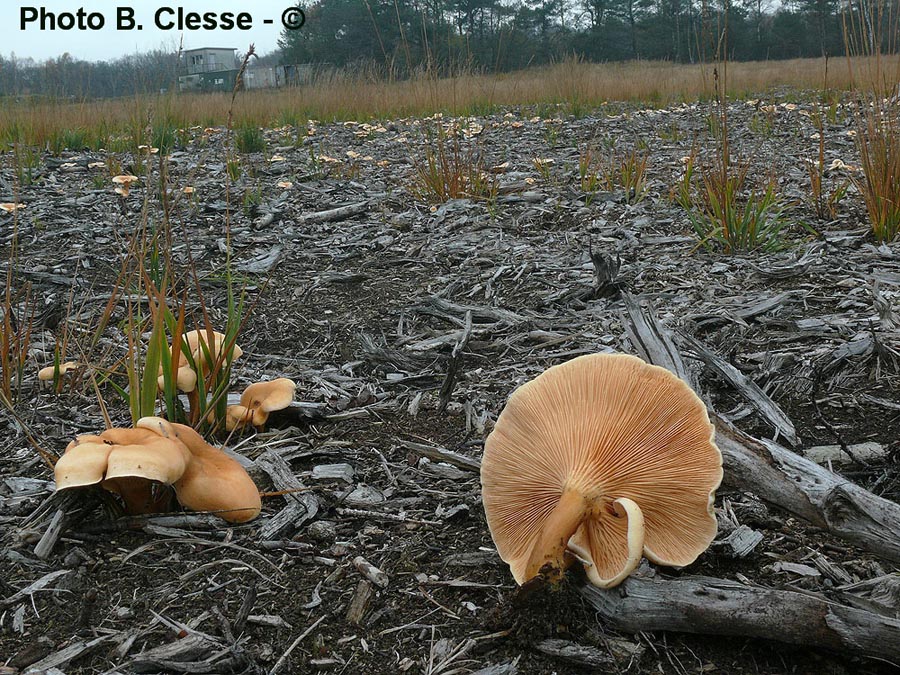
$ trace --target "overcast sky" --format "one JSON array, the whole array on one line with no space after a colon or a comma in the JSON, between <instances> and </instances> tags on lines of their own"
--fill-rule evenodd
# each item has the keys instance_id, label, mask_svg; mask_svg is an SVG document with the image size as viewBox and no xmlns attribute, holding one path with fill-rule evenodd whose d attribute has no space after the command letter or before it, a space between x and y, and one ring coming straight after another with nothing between
<instances>
[{"instance_id":1,"label":"overcast sky","mask_svg":"<svg viewBox=\"0 0 900 675\"><path fill-rule=\"evenodd\" d=\"M110 59L160 48L175 51L182 36L178 29L160 30L154 24L154 15L160 7L178 8L179 4L171 0L48 0L0 0L0 53L7 58L13 53L20 58L30 57L40 60L56 57L68 52L75 58L93 61ZM251 30L196 30L183 32L185 49L204 47L233 47L245 52L250 43L255 43L259 55L275 50L282 30L281 15L286 8L297 4L296 0L181 0L180 5L186 11L203 12L249 12L254 20ZM56 13L68 12L74 14L82 6L86 12L98 12L105 17L105 27L100 30L47 30L41 30L37 22L28 24L23 31L20 26L22 6L41 8ZM138 24L143 25L143 31L116 30L117 7L132 7ZM263 24L267 18L275 22L270 25Z\"/></svg>"}]
</instances>

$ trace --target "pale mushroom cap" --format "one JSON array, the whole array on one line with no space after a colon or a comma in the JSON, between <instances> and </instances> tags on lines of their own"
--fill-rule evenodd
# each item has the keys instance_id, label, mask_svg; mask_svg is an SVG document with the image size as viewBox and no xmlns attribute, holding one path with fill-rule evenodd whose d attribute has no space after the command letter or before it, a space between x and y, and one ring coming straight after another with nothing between
<instances>
[{"instance_id":1,"label":"pale mushroom cap","mask_svg":"<svg viewBox=\"0 0 900 675\"><path fill-rule=\"evenodd\" d=\"M191 458L189 453L182 443L154 434L153 437L145 437L135 443L117 445L109 455L105 478L109 480L120 478L141 478L169 485L174 484L184 473ZM136 430L118 430L122 431L138 431Z\"/></svg>"},{"instance_id":2,"label":"pale mushroom cap","mask_svg":"<svg viewBox=\"0 0 900 675\"><path fill-rule=\"evenodd\" d=\"M205 373L218 359L225 347L226 337L223 333L213 331L212 345L210 344L209 333L205 330L193 330L184 334L184 339L188 346L195 364ZM223 362L227 364L241 357L244 352L237 344L233 344L230 359L226 357ZM179 355L180 363L186 363L187 360L183 353Z\"/></svg>"},{"instance_id":3,"label":"pale mushroom cap","mask_svg":"<svg viewBox=\"0 0 900 675\"><path fill-rule=\"evenodd\" d=\"M56 370L55 366L47 366L47 367L40 369L38 373L38 379L41 381L48 381L53 380ZM59 371L60 375L64 375L67 371L78 367L78 362L74 361L68 361L59 365Z\"/></svg>"},{"instance_id":4,"label":"pale mushroom cap","mask_svg":"<svg viewBox=\"0 0 900 675\"><path fill-rule=\"evenodd\" d=\"M624 354L600 354L580 357L551 368L513 393L485 444L481 473L485 511L492 536L502 558L508 563L517 582L523 583L537 574L545 562L558 569L565 566L563 554L567 546L592 562L587 574L594 584L609 586L621 582L640 560L636 547L657 564L683 566L693 562L715 537L714 493L722 478L721 455L713 442L713 430L704 404L685 383L668 371Z\"/></svg>"},{"instance_id":5,"label":"pale mushroom cap","mask_svg":"<svg viewBox=\"0 0 900 675\"><path fill-rule=\"evenodd\" d=\"M112 178L112 183L123 185L127 187L138 180L138 177L133 175L118 175Z\"/></svg>"},{"instance_id":6,"label":"pale mushroom cap","mask_svg":"<svg viewBox=\"0 0 900 675\"><path fill-rule=\"evenodd\" d=\"M279 378L269 381L253 383L246 388L241 397L241 405L253 410L255 415L257 410L268 413L288 407L293 400L296 389L296 384L288 378Z\"/></svg>"},{"instance_id":7,"label":"pale mushroom cap","mask_svg":"<svg viewBox=\"0 0 900 675\"><path fill-rule=\"evenodd\" d=\"M196 388L197 376L196 372L187 365L182 365L177 369L176 376L176 386L179 391L187 392L192 392ZM161 391L165 388L165 375L161 374L158 377L158 386ZM163 369L161 365L158 372L162 373Z\"/></svg>"},{"instance_id":8,"label":"pale mushroom cap","mask_svg":"<svg viewBox=\"0 0 900 675\"><path fill-rule=\"evenodd\" d=\"M258 489L250 476L239 463L220 450L211 446L191 427L163 421L169 433L173 433L190 451L192 459L181 479L174 485L178 501L187 508L198 511L212 511L228 522L240 523L249 521L258 516L261 510L261 499ZM139 426L154 426L159 418L143 418L137 422Z\"/></svg>"},{"instance_id":9,"label":"pale mushroom cap","mask_svg":"<svg viewBox=\"0 0 900 675\"><path fill-rule=\"evenodd\" d=\"M71 479L70 464L83 460L86 455L91 454L91 472L100 471L99 478L83 485L124 477L144 478L170 484L180 478L190 457L185 447L146 429L109 429L95 436L80 436L70 443L65 453L56 464L57 473L63 469ZM94 445L108 448L101 467L99 461L100 454L93 450ZM68 481L64 480L66 487L75 487Z\"/></svg>"},{"instance_id":10,"label":"pale mushroom cap","mask_svg":"<svg viewBox=\"0 0 900 675\"><path fill-rule=\"evenodd\" d=\"M26 205L22 203L0 203L0 210L8 213L18 211L16 210L24 209Z\"/></svg>"},{"instance_id":11,"label":"pale mushroom cap","mask_svg":"<svg viewBox=\"0 0 900 675\"><path fill-rule=\"evenodd\" d=\"M70 443L65 452L57 461L54 468L54 473L57 490L82 487L99 483L103 480L105 473L109 455L114 446L104 442L96 436L82 436Z\"/></svg>"}]
</instances>

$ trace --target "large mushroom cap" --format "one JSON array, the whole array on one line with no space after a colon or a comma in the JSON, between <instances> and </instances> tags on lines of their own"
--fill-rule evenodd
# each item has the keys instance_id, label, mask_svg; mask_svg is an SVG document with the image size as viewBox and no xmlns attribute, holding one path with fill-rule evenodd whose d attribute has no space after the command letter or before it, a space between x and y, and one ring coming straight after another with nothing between
<instances>
[{"instance_id":1,"label":"large mushroom cap","mask_svg":"<svg viewBox=\"0 0 900 675\"><path fill-rule=\"evenodd\" d=\"M283 409L289 406L293 400L296 388L296 384L288 378L278 378L274 380L254 383L248 386L244 391L239 403L252 413L252 421L254 425L260 426L266 423L270 412Z\"/></svg>"},{"instance_id":2,"label":"large mushroom cap","mask_svg":"<svg viewBox=\"0 0 900 675\"><path fill-rule=\"evenodd\" d=\"M104 477L109 455L114 446L110 443L106 443L98 436L80 436L75 440L69 443L64 453L57 461L54 468L54 474L57 490L76 488L100 483Z\"/></svg>"},{"instance_id":3,"label":"large mushroom cap","mask_svg":"<svg viewBox=\"0 0 900 675\"><path fill-rule=\"evenodd\" d=\"M519 584L536 576L545 566L558 571L568 565L567 549L586 560L589 580L605 588L620 583L637 565L642 554L656 564L682 566L693 562L715 537L714 493L722 478L721 454L713 442L713 430L704 404L686 384L670 372L622 353L582 356L549 369L513 393L486 442L481 473L485 511L494 542Z\"/></svg>"},{"instance_id":4,"label":"large mushroom cap","mask_svg":"<svg viewBox=\"0 0 900 675\"><path fill-rule=\"evenodd\" d=\"M184 473L174 486L178 500L183 506L196 511L211 511L228 522L241 523L246 522L258 516L261 510L261 499L258 489L252 479L240 464L220 450L211 446L191 427L167 421L157 417L149 417L138 420L138 428L154 430L170 438L175 438L188 449L192 457Z\"/></svg>"}]
</instances>

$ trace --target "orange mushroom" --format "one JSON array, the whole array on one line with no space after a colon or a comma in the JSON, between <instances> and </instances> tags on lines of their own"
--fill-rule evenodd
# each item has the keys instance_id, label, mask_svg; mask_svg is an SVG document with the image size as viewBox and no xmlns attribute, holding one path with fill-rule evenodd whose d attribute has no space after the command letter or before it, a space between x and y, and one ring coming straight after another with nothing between
<instances>
[{"instance_id":1,"label":"orange mushroom","mask_svg":"<svg viewBox=\"0 0 900 675\"><path fill-rule=\"evenodd\" d=\"M118 175L112 178L112 182L117 185L115 192L126 198L130 193L130 188L132 184L138 181L138 177L133 175Z\"/></svg>"},{"instance_id":2,"label":"orange mushroom","mask_svg":"<svg viewBox=\"0 0 900 675\"><path fill-rule=\"evenodd\" d=\"M184 506L193 510L210 511L230 522L246 522L256 517L261 509L260 495L253 481L240 464L220 450L209 446L192 428L155 417L140 418L133 429L113 428L96 435L81 435L70 443L55 467L57 491L99 484L104 488L121 496L128 514L138 514L165 511L168 505L165 493L157 489L159 484L172 486L177 500Z\"/></svg>"},{"instance_id":3,"label":"orange mushroom","mask_svg":"<svg viewBox=\"0 0 900 675\"><path fill-rule=\"evenodd\" d=\"M171 439L176 439L189 449L192 459L179 479L173 484L178 500L183 506L196 511L210 511L229 522L240 523L246 522L258 516L261 510L261 498L256 485L241 465L222 451L209 445L195 430L188 426L169 422L160 418L149 417L138 420L137 426L144 429L151 429Z\"/></svg>"},{"instance_id":4,"label":"orange mushroom","mask_svg":"<svg viewBox=\"0 0 900 675\"><path fill-rule=\"evenodd\" d=\"M240 404L246 411L241 411L237 408L233 411L234 415L245 419L249 416L250 423L258 427L264 426L268 419L270 413L288 407L293 400L297 384L286 378L278 378L274 380L254 383L248 386L243 393L240 400Z\"/></svg>"},{"instance_id":5,"label":"orange mushroom","mask_svg":"<svg viewBox=\"0 0 900 675\"><path fill-rule=\"evenodd\" d=\"M722 462L704 404L684 382L668 371L625 354L600 354L579 357L551 368L513 393L486 442L481 472L485 512L494 543L519 585L542 573L555 578L574 561L573 553L584 562L589 580L599 587L613 587L629 576L643 555L656 564L682 567L691 563L712 543L717 527L713 506L714 494L722 479Z\"/></svg>"}]
</instances>

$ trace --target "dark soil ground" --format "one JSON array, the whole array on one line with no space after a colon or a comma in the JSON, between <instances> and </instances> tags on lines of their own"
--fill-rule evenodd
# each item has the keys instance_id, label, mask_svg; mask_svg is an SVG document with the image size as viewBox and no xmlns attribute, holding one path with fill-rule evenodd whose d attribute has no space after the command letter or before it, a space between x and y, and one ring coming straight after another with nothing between
<instances>
[{"instance_id":1,"label":"dark soil ground","mask_svg":"<svg viewBox=\"0 0 900 675\"><path fill-rule=\"evenodd\" d=\"M631 351L616 293L595 292L590 251L621 260L617 283L649 304L673 330L696 337L763 388L795 423L801 453L813 446L874 443L867 465L833 462L833 469L887 499L900 500L898 315L890 308L900 295L900 245L874 242L852 179L857 160L852 117L841 107L826 124L826 167L839 158L852 168L825 171L826 190L851 186L827 220L816 218L802 161L818 157L809 107L776 101L733 103L730 115L735 153L749 159L755 180L774 175L785 201L783 247L777 252L727 255L699 247L684 211L668 199L692 147L708 148L709 109L702 105L650 111L612 107L578 119L545 110L516 110L477 120L404 120L265 131L266 153L237 154L242 175L227 188L224 130L187 130L165 161L175 269L196 266L214 323L224 321L226 249L231 245L235 273L253 309L238 341L245 354L234 366L234 392L258 378L292 377L310 416L283 415L263 433L230 439L262 491L284 490L270 468L281 461L308 492L265 498L259 520L228 528L213 518L116 520L116 503L96 492L53 496L52 476L25 436L59 454L74 435L103 430L102 411L85 372L59 394L38 385L34 373L49 362L68 327L68 357L107 369L126 353L121 302L95 349L83 355L137 227L162 223L159 154L127 199L113 193L109 173L136 172L134 156L72 150L63 157L41 156L27 172L11 152L0 158L0 201L23 201L17 224L18 256L11 278L14 293L29 288L37 309L31 348L12 414L0 408L0 599L0 672L14 672L69 647L73 656L56 662L65 673L194 672L472 673L496 664L495 673L888 673L894 667L878 660L751 639L654 633L620 634L606 627L579 593L574 571L561 586L521 595L495 551L483 516L477 472L425 458L414 443L445 448L475 460L509 392L550 365L587 352ZM898 571L898 565L851 546L744 492L723 488L718 494L719 514L763 533L763 541L745 558L732 558L718 541L688 569L655 571L662 576L708 575L825 595L847 584ZM440 124L462 127L462 160L496 170L498 193L491 199L430 202L416 171L427 163L428 129ZM590 146L598 157L621 156L632 148L649 155L647 191L635 205L614 185L586 194L578 174L579 155ZM773 428L731 387L703 369L703 396L741 428L759 437L773 437ZM547 654L548 639L594 648L595 666ZM66 527L52 551L40 558L34 549L60 508ZM319 508L274 527L272 519L303 494ZM128 411L109 388L101 389L114 423L129 425ZM353 562L360 556L387 575L385 587L367 581ZM0 213L0 252L6 260L13 240L13 217ZM309 214L363 202L357 214L338 220L309 218ZM472 330L460 361L450 358L471 312ZM449 404L441 412L440 391L449 370L456 373ZM28 595L13 595L54 571L64 572Z\"/></svg>"}]
</instances>

